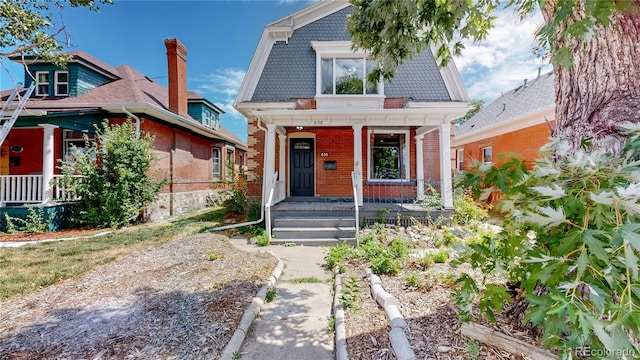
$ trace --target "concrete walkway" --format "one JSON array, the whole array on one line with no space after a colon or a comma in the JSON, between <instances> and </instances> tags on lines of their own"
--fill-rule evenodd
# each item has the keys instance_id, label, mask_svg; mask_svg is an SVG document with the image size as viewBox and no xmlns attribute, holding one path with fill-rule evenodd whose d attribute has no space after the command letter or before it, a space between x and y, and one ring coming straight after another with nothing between
<instances>
[{"instance_id":1,"label":"concrete walkway","mask_svg":"<svg viewBox=\"0 0 640 360\"><path fill-rule=\"evenodd\" d=\"M289 247L274 245L264 247L248 244L246 238L232 238L231 242L237 247L248 252L271 252L284 262L285 268L277 283L276 296L272 302L265 304L253 323L253 331L249 332L240 351L243 360L301 359L310 360L335 359L333 334L329 329L333 299L332 288L332 274L323 267L326 247L297 246ZM296 282L297 279L319 279L321 283Z\"/></svg>"}]
</instances>

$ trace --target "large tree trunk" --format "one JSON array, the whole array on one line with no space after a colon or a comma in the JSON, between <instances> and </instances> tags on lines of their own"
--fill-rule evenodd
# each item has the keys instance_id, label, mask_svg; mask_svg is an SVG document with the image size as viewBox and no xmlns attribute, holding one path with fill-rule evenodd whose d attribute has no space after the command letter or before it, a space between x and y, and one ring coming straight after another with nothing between
<instances>
[{"instance_id":1,"label":"large tree trunk","mask_svg":"<svg viewBox=\"0 0 640 360\"><path fill-rule=\"evenodd\" d=\"M574 148L579 147L582 139L591 139L595 146L608 149L618 154L625 137L617 132L617 125L624 121L640 122L640 10L632 13L617 13L613 16L611 26L600 27L591 41L568 40L558 39L553 47L568 46L573 54L573 66L569 68L555 66L556 123L554 135L566 136ZM553 16L556 6L557 0L548 0L542 13L547 23ZM583 5L577 5L574 13L576 21L584 17ZM610 143L601 141L608 136L612 136L617 140Z\"/></svg>"}]
</instances>

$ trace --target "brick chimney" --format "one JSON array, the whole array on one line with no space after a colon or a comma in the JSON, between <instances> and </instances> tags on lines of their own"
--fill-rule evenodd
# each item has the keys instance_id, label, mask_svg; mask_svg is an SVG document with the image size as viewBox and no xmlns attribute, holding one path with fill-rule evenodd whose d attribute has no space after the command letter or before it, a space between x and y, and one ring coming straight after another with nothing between
<instances>
[{"instance_id":1,"label":"brick chimney","mask_svg":"<svg viewBox=\"0 0 640 360\"><path fill-rule=\"evenodd\" d=\"M187 82L186 73L186 61L187 49L179 40L175 39L165 39L164 41L167 51L168 75L169 101L169 109L178 114L184 116L188 116Z\"/></svg>"}]
</instances>

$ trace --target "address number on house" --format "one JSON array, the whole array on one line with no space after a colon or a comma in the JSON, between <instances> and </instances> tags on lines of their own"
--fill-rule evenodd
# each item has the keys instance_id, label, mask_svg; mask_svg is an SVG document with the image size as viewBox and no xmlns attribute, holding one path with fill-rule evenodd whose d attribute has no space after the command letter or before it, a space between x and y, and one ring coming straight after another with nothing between
<instances>
[{"instance_id":1,"label":"address number on house","mask_svg":"<svg viewBox=\"0 0 640 360\"><path fill-rule=\"evenodd\" d=\"M329 153L327 152L321 152L320 155L322 157L328 157L329 155Z\"/></svg>"}]
</instances>

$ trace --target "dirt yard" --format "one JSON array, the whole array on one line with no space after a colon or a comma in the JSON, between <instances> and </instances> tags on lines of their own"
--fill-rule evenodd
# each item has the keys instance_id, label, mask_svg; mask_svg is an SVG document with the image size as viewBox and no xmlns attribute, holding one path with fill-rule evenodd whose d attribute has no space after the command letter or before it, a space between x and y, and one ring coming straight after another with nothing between
<instances>
[{"instance_id":1,"label":"dirt yard","mask_svg":"<svg viewBox=\"0 0 640 360\"><path fill-rule=\"evenodd\" d=\"M0 359L157 359L176 358L211 359L219 357L236 328L244 310L277 263L274 257L264 254L248 254L233 247L223 235L201 234L179 238L166 244L128 255L124 259L107 264L85 274L77 279L65 281L32 294L13 298L0 304Z\"/></svg>"}]
</instances>

